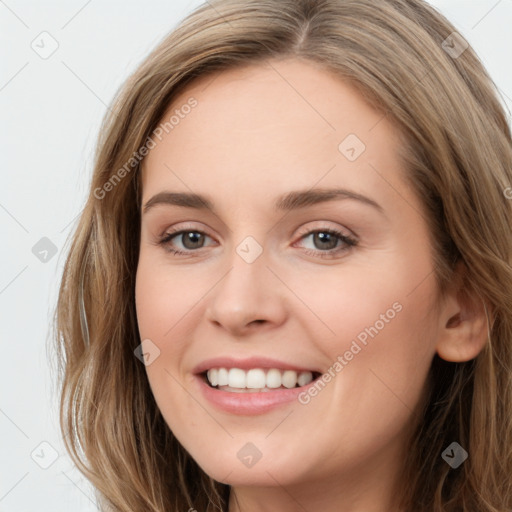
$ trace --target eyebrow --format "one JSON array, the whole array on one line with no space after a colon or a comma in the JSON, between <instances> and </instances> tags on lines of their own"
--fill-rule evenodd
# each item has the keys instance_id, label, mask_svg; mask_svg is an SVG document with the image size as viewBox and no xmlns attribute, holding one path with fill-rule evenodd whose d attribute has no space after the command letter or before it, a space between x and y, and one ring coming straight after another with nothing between
<instances>
[{"instance_id":1,"label":"eyebrow","mask_svg":"<svg viewBox=\"0 0 512 512\"><path fill-rule=\"evenodd\" d=\"M318 188L316 189L292 191L281 196L274 202L274 210L279 211L290 211L304 208L321 203L337 200L355 200L374 208L384 215L384 210L380 204L370 198L350 190L344 189L324 189ZM209 210L216 213L212 200L206 196L194 193L182 193L163 191L155 195L148 200L143 208L143 213L147 213L149 210L157 205L170 205L203 210Z\"/></svg>"}]
</instances>

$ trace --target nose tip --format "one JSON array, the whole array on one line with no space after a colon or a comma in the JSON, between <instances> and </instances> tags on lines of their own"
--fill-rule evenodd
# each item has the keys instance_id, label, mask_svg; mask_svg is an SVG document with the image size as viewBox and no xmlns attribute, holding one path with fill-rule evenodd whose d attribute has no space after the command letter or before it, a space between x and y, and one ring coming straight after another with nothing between
<instances>
[{"instance_id":1,"label":"nose tip","mask_svg":"<svg viewBox=\"0 0 512 512\"><path fill-rule=\"evenodd\" d=\"M240 258L212 291L206 311L206 318L218 327L223 327L234 335L241 336L258 327L262 328L268 325L280 324L284 321L285 309L280 294L280 288L276 288L275 277L259 258L257 262L247 263Z\"/></svg>"},{"instance_id":2,"label":"nose tip","mask_svg":"<svg viewBox=\"0 0 512 512\"><path fill-rule=\"evenodd\" d=\"M253 315L252 314L243 311L233 312L228 315L222 316L217 313L217 316L211 320L217 327L221 327L225 329L235 336L242 336L246 334L261 325L270 324L269 320L260 319L252 320Z\"/></svg>"}]
</instances>

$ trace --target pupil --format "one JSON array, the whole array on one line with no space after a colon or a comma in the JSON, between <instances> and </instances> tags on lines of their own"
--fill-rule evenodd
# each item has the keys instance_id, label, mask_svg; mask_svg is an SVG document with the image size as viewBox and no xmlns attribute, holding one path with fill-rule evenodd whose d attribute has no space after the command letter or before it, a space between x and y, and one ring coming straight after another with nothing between
<instances>
[{"instance_id":1,"label":"pupil","mask_svg":"<svg viewBox=\"0 0 512 512\"><path fill-rule=\"evenodd\" d=\"M194 243L197 243L198 238L200 242L203 236L204 235L197 233L193 232L189 232L185 237L184 242L185 247L190 248L195 248ZM191 242L193 246L189 247L187 246L188 242ZM197 238L196 239L196 240L193 239Z\"/></svg>"},{"instance_id":2,"label":"pupil","mask_svg":"<svg viewBox=\"0 0 512 512\"><path fill-rule=\"evenodd\" d=\"M330 233L321 232L316 234L319 237L320 241L321 242L325 244L326 242L328 243L333 241L336 242L336 241L333 237L330 241L331 235ZM335 247L330 247L333 248Z\"/></svg>"}]
</instances>

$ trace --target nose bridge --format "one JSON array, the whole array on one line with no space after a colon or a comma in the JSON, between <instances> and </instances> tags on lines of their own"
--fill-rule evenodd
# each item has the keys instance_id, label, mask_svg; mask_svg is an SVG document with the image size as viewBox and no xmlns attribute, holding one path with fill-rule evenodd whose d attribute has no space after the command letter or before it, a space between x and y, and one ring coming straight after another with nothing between
<instances>
[{"instance_id":1,"label":"nose bridge","mask_svg":"<svg viewBox=\"0 0 512 512\"><path fill-rule=\"evenodd\" d=\"M234 246L232 253L228 258L230 267L228 272L218 285L226 296L224 300L232 300L241 307L244 305L257 304L258 298L269 295L264 293L267 286L268 275L270 273L266 266L268 263L268 255L263 246L251 235L244 237L241 242Z\"/></svg>"},{"instance_id":2,"label":"nose bridge","mask_svg":"<svg viewBox=\"0 0 512 512\"><path fill-rule=\"evenodd\" d=\"M234 245L232 253L225 257L229 268L214 288L207 309L207 315L208 319L222 325L226 328L233 331L240 331L253 321L279 322L284 314L284 307L280 295L282 291L274 275L267 267L270 255L261 243L253 235L246 235L238 244Z\"/></svg>"}]
</instances>

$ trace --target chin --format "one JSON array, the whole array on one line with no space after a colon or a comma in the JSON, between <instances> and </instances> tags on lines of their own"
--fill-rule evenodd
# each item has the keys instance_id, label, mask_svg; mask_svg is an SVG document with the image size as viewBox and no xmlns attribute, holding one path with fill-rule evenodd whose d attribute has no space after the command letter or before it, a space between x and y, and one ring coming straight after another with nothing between
<instances>
[{"instance_id":1,"label":"chin","mask_svg":"<svg viewBox=\"0 0 512 512\"><path fill-rule=\"evenodd\" d=\"M233 486L256 486L269 487L278 485L288 485L295 482L300 479L300 476L295 474L290 471L291 468L296 468L300 462L299 460L286 462L282 461L276 461L270 454L268 461L263 457L250 465L248 460L245 464L237 457L237 450L227 450L217 457L209 455L197 458L193 457L196 462L206 474L215 480L221 483Z\"/></svg>"}]
</instances>

